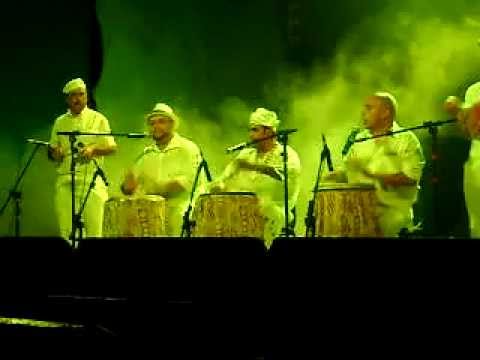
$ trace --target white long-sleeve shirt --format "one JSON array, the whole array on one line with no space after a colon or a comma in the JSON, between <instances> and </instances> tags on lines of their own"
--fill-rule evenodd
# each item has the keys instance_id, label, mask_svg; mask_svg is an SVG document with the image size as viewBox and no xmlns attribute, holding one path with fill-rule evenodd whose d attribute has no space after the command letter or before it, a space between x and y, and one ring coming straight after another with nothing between
<instances>
[{"instance_id":1,"label":"white long-sleeve shirt","mask_svg":"<svg viewBox=\"0 0 480 360\"><path fill-rule=\"evenodd\" d=\"M246 148L239 153L235 160L244 160L257 165L267 165L273 167L279 176L280 180L275 179L269 176L256 171L252 171L238 168L236 161L232 161L226 168L220 179L225 184L227 191L238 192L254 192L260 199L265 217L276 224L270 224L270 230L266 229L265 238L268 246L274 238L279 235L283 226L284 218L284 173L282 153L283 153L283 146L277 142L275 146L270 152L264 154L260 153L254 148ZM287 166L288 172L289 194L288 202L290 213L295 206L298 198L300 188L300 181L301 164L297 153L289 146L287 147L288 161Z\"/></svg>"},{"instance_id":2,"label":"white long-sleeve shirt","mask_svg":"<svg viewBox=\"0 0 480 360\"><path fill-rule=\"evenodd\" d=\"M344 159L346 172L349 183L364 183L374 185L379 205L379 214L384 225L384 233L388 236L394 236L402 227L411 225L407 223L412 220L412 207L417 199L420 181L425 162L421 145L418 139L413 132L405 132L389 136L354 144ZM379 181L365 175L364 171L373 174L403 174L415 181L415 185L395 187L385 186ZM369 130L365 130L356 135L357 139L373 136ZM395 121L391 131L402 130Z\"/></svg>"},{"instance_id":3,"label":"white long-sleeve shirt","mask_svg":"<svg viewBox=\"0 0 480 360\"><path fill-rule=\"evenodd\" d=\"M57 165L58 180L57 184L70 183L70 172L71 156L69 136L57 135L57 132L76 131L98 133L110 133L111 131L109 123L106 117L98 112L87 107L78 115L74 115L69 111L59 117L55 120L50 139L51 145L60 145L65 153L65 157L63 161ZM115 139L111 136L83 136L77 136L76 144L82 143L85 146L96 144L102 146L115 146ZM80 182L85 179L89 181L95 172L96 168L92 162L86 163L77 163L76 169L77 173L76 179ZM102 166L104 160L102 156L96 159L98 164ZM97 183L101 181L101 178Z\"/></svg>"},{"instance_id":4,"label":"white long-sleeve shirt","mask_svg":"<svg viewBox=\"0 0 480 360\"><path fill-rule=\"evenodd\" d=\"M472 142L469 158L464 167L464 187L465 199L468 211L471 237L476 238L480 238L480 139L474 139Z\"/></svg>"},{"instance_id":5,"label":"white long-sleeve shirt","mask_svg":"<svg viewBox=\"0 0 480 360\"><path fill-rule=\"evenodd\" d=\"M190 193L195 177L197 169L201 161L201 154L198 146L189 140L177 134L175 134L167 146L163 149L158 148L156 144L146 147L143 153L135 164L133 170L139 182L139 192L144 194L155 195L158 191L158 186L167 182L175 180L179 181L185 190L168 197L167 202L167 213L168 235L175 236L180 235L181 231L182 218L188 206Z\"/></svg>"}]
</instances>

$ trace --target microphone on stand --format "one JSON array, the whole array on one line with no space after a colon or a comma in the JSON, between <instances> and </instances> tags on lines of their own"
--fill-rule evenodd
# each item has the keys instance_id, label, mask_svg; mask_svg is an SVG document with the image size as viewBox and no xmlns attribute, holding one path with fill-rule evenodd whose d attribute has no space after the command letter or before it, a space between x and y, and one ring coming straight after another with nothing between
<instances>
[{"instance_id":1,"label":"microphone on stand","mask_svg":"<svg viewBox=\"0 0 480 360\"><path fill-rule=\"evenodd\" d=\"M256 141L249 142L249 143L245 142L232 146L226 149L226 152L229 153L241 150L254 144L277 136L283 136L298 132L298 129L282 129L284 130L279 130L272 136L268 137L264 139L260 139Z\"/></svg>"},{"instance_id":2,"label":"microphone on stand","mask_svg":"<svg viewBox=\"0 0 480 360\"><path fill-rule=\"evenodd\" d=\"M200 151L200 153L205 173L205 175L207 179L208 182L211 182L212 180L211 174L209 169L208 164L204 156L202 151Z\"/></svg>"},{"instance_id":3,"label":"microphone on stand","mask_svg":"<svg viewBox=\"0 0 480 360\"><path fill-rule=\"evenodd\" d=\"M252 144L246 143L248 142L244 142L227 148L225 153L230 153L241 150L251 145Z\"/></svg>"},{"instance_id":4,"label":"microphone on stand","mask_svg":"<svg viewBox=\"0 0 480 360\"><path fill-rule=\"evenodd\" d=\"M101 177L107 187L109 184L106 176L103 170L99 165L95 158L92 158L91 160L94 164L96 166L98 175ZM85 144L81 142L78 142L77 147L80 148L84 148L85 146ZM85 160L82 156L81 158Z\"/></svg>"},{"instance_id":5,"label":"microphone on stand","mask_svg":"<svg viewBox=\"0 0 480 360\"><path fill-rule=\"evenodd\" d=\"M282 129L284 130L280 130L276 131L276 135L287 135L298 132L298 129Z\"/></svg>"},{"instance_id":6,"label":"microphone on stand","mask_svg":"<svg viewBox=\"0 0 480 360\"><path fill-rule=\"evenodd\" d=\"M324 147L324 149L326 157L327 165L330 172L334 171L333 165L332 163L330 150L327 144L326 139L324 134L322 134L322 139Z\"/></svg>"},{"instance_id":7,"label":"microphone on stand","mask_svg":"<svg viewBox=\"0 0 480 360\"><path fill-rule=\"evenodd\" d=\"M353 144L355 144L356 137L359 132L363 129L359 128L354 128L349 135L345 144L342 150L342 156L345 157L348 153Z\"/></svg>"},{"instance_id":8,"label":"microphone on stand","mask_svg":"<svg viewBox=\"0 0 480 360\"><path fill-rule=\"evenodd\" d=\"M149 137L152 135L145 133L129 133L128 135L127 133L127 138L136 139Z\"/></svg>"},{"instance_id":9,"label":"microphone on stand","mask_svg":"<svg viewBox=\"0 0 480 360\"><path fill-rule=\"evenodd\" d=\"M96 166L98 175L101 177L104 182L106 186L109 186L109 184L106 176L103 170L98 164L99 163L95 160L97 159L92 159L92 160L95 165Z\"/></svg>"},{"instance_id":10,"label":"microphone on stand","mask_svg":"<svg viewBox=\"0 0 480 360\"><path fill-rule=\"evenodd\" d=\"M48 142L43 141L34 139L26 139L26 142L32 144L46 146L50 146L52 145Z\"/></svg>"}]
</instances>

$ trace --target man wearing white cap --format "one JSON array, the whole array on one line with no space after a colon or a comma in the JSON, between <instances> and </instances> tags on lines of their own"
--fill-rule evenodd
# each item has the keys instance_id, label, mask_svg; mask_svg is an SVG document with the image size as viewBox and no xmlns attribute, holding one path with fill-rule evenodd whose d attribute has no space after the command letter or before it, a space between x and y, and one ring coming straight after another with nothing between
<instances>
[{"instance_id":1,"label":"man wearing white cap","mask_svg":"<svg viewBox=\"0 0 480 360\"><path fill-rule=\"evenodd\" d=\"M260 200L266 223L264 234L265 246L270 247L275 237L280 235L284 226L284 171L282 154L283 147L274 136L280 123L275 112L263 108L259 108L251 114L249 123L250 127L250 139L257 142L253 148L243 149L233 161L228 165L220 178L211 188L215 191L246 191L256 193ZM299 179L301 168L300 160L297 154L289 145L287 149L288 159L289 202L290 223L293 219L292 211L296 204L298 198L300 187Z\"/></svg>"},{"instance_id":2,"label":"man wearing white cap","mask_svg":"<svg viewBox=\"0 0 480 360\"><path fill-rule=\"evenodd\" d=\"M403 228L410 228L413 224L413 211L412 206L416 202L424 164L425 164L421 145L414 132L405 132L392 136L388 136L354 144L344 158L344 170L331 174L327 178L347 181L351 183L361 183L374 185L378 201L377 212L384 237L397 237ZM391 94L384 92L377 92L365 100L362 115L365 129L356 135L356 139L384 134L401 129L395 120L398 109L397 101Z\"/></svg>"},{"instance_id":3,"label":"man wearing white cap","mask_svg":"<svg viewBox=\"0 0 480 360\"><path fill-rule=\"evenodd\" d=\"M105 116L87 106L87 96L86 85L82 79L77 78L70 81L66 84L63 90L69 110L55 120L50 139L49 158L56 163L58 176L56 184L55 206L60 229L61 236L68 240L71 235L72 220L71 215L71 180L70 165L71 161L70 144L68 136L58 136L57 131L75 131L101 133L111 133L109 123ZM92 136L78 136L76 145L79 149L75 180L76 206L78 211L96 170L95 166L91 160L96 159L97 163L102 166L104 156L114 153L117 148L113 137L107 136L96 137ZM106 186L101 179L97 178L95 186L91 193L83 214L84 234L88 237L98 237L102 236L103 210L104 204L108 197Z\"/></svg>"},{"instance_id":4,"label":"man wearing white cap","mask_svg":"<svg viewBox=\"0 0 480 360\"><path fill-rule=\"evenodd\" d=\"M445 103L445 108L448 112L457 117L458 123L467 136L472 139L469 157L464 166L464 193L469 217L470 235L473 238L480 238L480 81L469 87L465 95L465 101L462 103L457 97L449 97Z\"/></svg>"},{"instance_id":5,"label":"man wearing white cap","mask_svg":"<svg viewBox=\"0 0 480 360\"><path fill-rule=\"evenodd\" d=\"M132 169L128 171L122 185L122 192L127 195L139 194L154 195L159 195L167 199L167 236L181 236L183 216L188 206L190 194L198 167L201 161L201 153L197 145L191 141L179 135L176 131L179 124L179 118L168 104L158 103L146 117L147 125L155 143L145 148L143 153L136 162Z\"/></svg>"}]
</instances>

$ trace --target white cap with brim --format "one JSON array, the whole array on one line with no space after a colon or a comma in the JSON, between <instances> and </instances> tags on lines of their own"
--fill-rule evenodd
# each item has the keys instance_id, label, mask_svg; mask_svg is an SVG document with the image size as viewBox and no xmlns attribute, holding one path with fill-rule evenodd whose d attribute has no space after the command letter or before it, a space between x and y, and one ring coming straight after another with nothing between
<instances>
[{"instance_id":1,"label":"white cap with brim","mask_svg":"<svg viewBox=\"0 0 480 360\"><path fill-rule=\"evenodd\" d=\"M268 110L264 108L257 108L250 116L250 120L249 122L250 126L261 126L270 127L276 130L280 123L276 113L272 111Z\"/></svg>"},{"instance_id":2,"label":"white cap with brim","mask_svg":"<svg viewBox=\"0 0 480 360\"><path fill-rule=\"evenodd\" d=\"M465 100L462 106L463 109L468 109L478 104L480 104L480 82L477 82L469 87L466 92L465 96Z\"/></svg>"},{"instance_id":3,"label":"white cap with brim","mask_svg":"<svg viewBox=\"0 0 480 360\"><path fill-rule=\"evenodd\" d=\"M84 81L80 78L77 78L70 81L64 86L63 91L64 94L67 95L73 92L73 91L81 89L82 90L86 91L86 85Z\"/></svg>"},{"instance_id":4,"label":"white cap with brim","mask_svg":"<svg viewBox=\"0 0 480 360\"><path fill-rule=\"evenodd\" d=\"M146 118L147 121L153 117L158 116L162 116L170 118L174 123L176 129L178 126L180 121L179 117L175 114L172 108L168 105L164 103L157 103L151 112L147 114L145 118Z\"/></svg>"}]
</instances>

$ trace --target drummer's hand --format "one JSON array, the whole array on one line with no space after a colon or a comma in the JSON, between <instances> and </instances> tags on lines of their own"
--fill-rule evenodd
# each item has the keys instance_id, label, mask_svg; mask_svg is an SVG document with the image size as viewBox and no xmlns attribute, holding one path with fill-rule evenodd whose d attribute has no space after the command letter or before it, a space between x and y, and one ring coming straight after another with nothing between
<instances>
[{"instance_id":1,"label":"drummer's hand","mask_svg":"<svg viewBox=\"0 0 480 360\"><path fill-rule=\"evenodd\" d=\"M247 160L243 159L238 159L237 158L236 163L239 169L249 170L253 171L256 170L256 165L252 163Z\"/></svg>"},{"instance_id":2,"label":"drummer's hand","mask_svg":"<svg viewBox=\"0 0 480 360\"><path fill-rule=\"evenodd\" d=\"M52 160L56 162L62 162L65 156L65 153L61 145L59 143L54 146L49 146L48 149L49 156Z\"/></svg>"},{"instance_id":3,"label":"drummer's hand","mask_svg":"<svg viewBox=\"0 0 480 360\"><path fill-rule=\"evenodd\" d=\"M333 171L328 173L322 177L322 182L347 182L346 179L346 175L344 171Z\"/></svg>"},{"instance_id":4,"label":"drummer's hand","mask_svg":"<svg viewBox=\"0 0 480 360\"><path fill-rule=\"evenodd\" d=\"M350 156L345 162L348 167L349 168L358 171L362 171L365 166L363 160L355 156Z\"/></svg>"},{"instance_id":5,"label":"drummer's hand","mask_svg":"<svg viewBox=\"0 0 480 360\"><path fill-rule=\"evenodd\" d=\"M212 193L219 193L224 191L225 189L225 184L222 182L219 181L212 183L209 188L209 192Z\"/></svg>"},{"instance_id":6,"label":"drummer's hand","mask_svg":"<svg viewBox=\"0 0 480 360\"><path fill-rule=\"evenodd\" d=\"M131 195L135 192L138 187L138 181L133 172L133 171L130 170L126 173L124 181L121 187L122 191L125 195Z\"/></svg>"},{"instance_id":7,"label":"drummer's hand","mask_svg":"<svg viewBox=\"0 0 480 360\"><path fill-rule=\"evenodd\" d=\"M95 154L95 149L96 151L95 145L87 145L89 146L82 147L79 151L80 156L84 159L88 161L94 158Z\"/></svg>"},{"instance_id":8,"label":"drummer's hand","mask_svg":"<svg viewBox=\"0 0 480 360\"><path fill-rule=\"evenodd\" d=\"M364 173L367 176L377 180L381 182L384 187L396 187L413 186L417 183L415 180L410 178L402 173L392 174L375 174L365 170Z\"/></svg>"}]
</instances>

